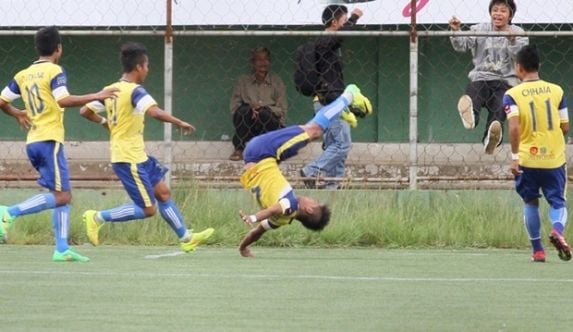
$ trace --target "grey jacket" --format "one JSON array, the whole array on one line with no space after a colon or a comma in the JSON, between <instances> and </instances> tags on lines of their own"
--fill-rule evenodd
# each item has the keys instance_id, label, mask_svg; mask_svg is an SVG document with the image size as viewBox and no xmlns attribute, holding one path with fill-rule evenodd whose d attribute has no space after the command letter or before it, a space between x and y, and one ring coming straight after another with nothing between
<instances>
[{"instance_id":1,"label":"grey jacket","mask_svg":"<svg viewBox=\"0 0 573 332\"><path fill-rule=\"evenodd\" d=\"M529 43L528 37L516 36L512 42L505 36L496 37L480 36L462 36L458 37L449 37L455 51L460 52L465 52L469 49L472 54L474 67L470 72L468 76L471 81L505 80L510 86L514 86L520 82L515 74L515 57L517 53L521 48ZM470 31L494 31L492 23L481 23L470 26ZM510 25L509 30L515 33L520 33L525 30L515 25Z\"/></svg>"}]
</instances>

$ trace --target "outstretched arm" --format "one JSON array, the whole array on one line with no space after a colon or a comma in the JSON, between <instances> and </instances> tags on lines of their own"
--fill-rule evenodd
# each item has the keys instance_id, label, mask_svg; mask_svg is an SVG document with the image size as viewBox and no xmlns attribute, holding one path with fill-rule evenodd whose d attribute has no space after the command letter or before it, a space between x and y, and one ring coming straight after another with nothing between
<instances>
[{"instance_id":1,"label":"outstretched arm","mask_svg":"<svg viewBox=\"0 0 573 332\"><path fill-rule=\"evenodd\" d=\"M153 106L148 109L146 113L153 118L163 122L171 123L178 127L182 130L183 134L186 135L191 134L195 129L193 125L169 114L157 106Z\"/></svg>"},{"instance_id":2,"label":"outstretched arm","mask_svg":"<svg viewBox=\"0 0 573 332\"><path fill-rule=\"evenodd\" d=\"M81 95L69 95L57 101L59 106L63 108L70 107L82 106L92 101L99 100L103 101L104 99L111 98L115 97L119 89L115 88L107 88L109 89L104 89L96 93Z\"/></svg>"}]
</instances>

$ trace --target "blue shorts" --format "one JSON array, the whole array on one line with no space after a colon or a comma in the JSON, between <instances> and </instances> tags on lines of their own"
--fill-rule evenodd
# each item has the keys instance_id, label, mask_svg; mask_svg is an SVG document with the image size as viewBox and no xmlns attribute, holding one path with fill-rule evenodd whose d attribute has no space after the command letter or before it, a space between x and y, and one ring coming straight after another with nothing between
<instances>
[{"instance_id":1,"label":"blue shorts","mask_svg":"<svg viewBox=\"0 0 573 332\"><path fill-rule=\"evenodd\" d=\"M309 137L301 127L297 125L295 125L269 132L255 137L248 142L243 154L245 163L253 162L257 162L270 157L275 158L280 161L283 161L297 154L299 150L307 145L310 140Z\"/></svg>"},{"instance_id":2,"label":"blue shorts","mask_svg":"<svg viewBox=\"0 0 573 332\"><path fill-rule=\"evenodd\" d=\"M516 188L517 193L521 196L524 202L528 202L541 197L540 189L551 207L558 209L566 206L566 199L565 195L566 189L566 168L565 165L554 169L545 169L520 167L523 173L515 178Z\"/></svg>"},{"instance_id":3,"label":"blue shorts","mask_svg":"<svg viewBox=\"0 0 573 332\"><path fill-rule=\"evenodd\" d=\"M26 145L26 149L29 160L35 169L39 172L40 176L37 182L39 185L53 191L65 192L70 191L70 183L69 172L64 152L64 148L63 144L55 141L43 141L41 142L35 142Z\"/></svg>"},{"instance_id":4,"label":"blue shorts","mask_svg":"<svg viewBox=\"0 0 573 332\"><path fill-rule=\"evenodd\" d=\"M161 164L158 160L153 157L149 156L147 160L141 163L128 163L120 162L111 164L115 173L119 178L128 194L134 203L141 208L149 207L155 205L154 187L160 182L161 182L168 169Z\"/></svg>"}]
</instances>

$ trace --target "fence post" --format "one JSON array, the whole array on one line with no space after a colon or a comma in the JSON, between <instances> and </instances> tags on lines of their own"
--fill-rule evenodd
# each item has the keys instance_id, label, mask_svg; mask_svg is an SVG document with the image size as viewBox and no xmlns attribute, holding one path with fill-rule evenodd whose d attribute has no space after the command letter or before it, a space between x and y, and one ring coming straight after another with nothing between
<instances>
[{"instance_id":1,"label":"fence post","mask_svg":"<svg viewBox=\"0 0 573 332\"><path fill-rule=\"evenodd\" d=\"M164 109L168 114L172 114L173 81L173 38L172 15L172 0L166 0L166 22L165 35L164 58ZM164 164L168 167L169 171L165 177L165 181L168 187L170 187L173 163L172 142L172 123L164 123Z\"/></svg>"},{"instance_id":2,"label":"fence post","mask_svg":"<svg viewBox=\"0 0 573 332\"><path fill-rule=\"evenodd\" d=\"M417 0L411 0L411 18L410 41L410 87L409 110L409 190L417 190L417 173L418 169L417 162L418 125L417 127L418 115L418 46L416 24Z\"/></svg>"}]
</instances>

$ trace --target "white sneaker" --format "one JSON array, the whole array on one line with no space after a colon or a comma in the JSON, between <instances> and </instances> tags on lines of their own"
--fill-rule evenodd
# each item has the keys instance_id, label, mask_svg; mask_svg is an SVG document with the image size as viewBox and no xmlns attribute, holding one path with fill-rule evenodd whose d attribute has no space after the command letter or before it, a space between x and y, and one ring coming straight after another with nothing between
<instances>
[{"instance_id":1,"label":"white sneaker","mask_svg":"<svg viewBox=\"0 0 573 332\"><path fill-rule=\"evenodd\" d=\"M468 95L464 95L460 97L458 103L457 108L463 124L466 129L473 129L475 126L475 117L473 109L473 103L471 99Z\"/></svg>"},{"instance_id":2,"label":"white sneaker","mask_svg":"<svg viewBox=\"0 0 573 332\"><path fill-rule=\"evenodd\" d=\"M487 135L484 141L484 150L486 154L493 154L496 148L501 141L502 137L502 130L501 123L495 119L489 126Z\"/></svg>"}]
</instances>

